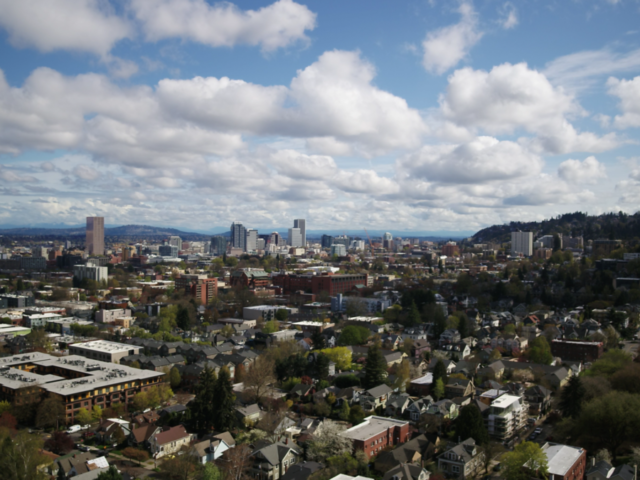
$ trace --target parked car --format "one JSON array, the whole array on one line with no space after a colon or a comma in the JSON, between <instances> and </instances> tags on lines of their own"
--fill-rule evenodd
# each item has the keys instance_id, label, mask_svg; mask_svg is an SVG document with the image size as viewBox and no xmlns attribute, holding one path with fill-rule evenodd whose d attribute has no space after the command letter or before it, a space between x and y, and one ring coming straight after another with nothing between
<instances>
[{"instance_id":1,"label":"parked car","mask_svg":"<svg viewBox=\"0 0 640 480\"><path fill-rule=\"evenodd\" d=\"M494 472L495 471L500 471L501 469L501 464L499 463L497 464L493 467Z\"/></svg>"},{"instance_id":2,"label":"parked car","mask_svg":"<svg viewBox=\"0 0 640 480\"><path fill-rule=\"evenodd\" d=\"M76 433L82 430L82 427L79 425L74 425L70 427L66 432L68 434Z\"/></svg>"},{"instance_id":3,"label":"parked car","mask_svg":"<svg viewBox=\"0 0 640 480\"><path fill-rule=\"evenodd\" d=\"M542 432L542 428L539 427L535 429L534 432L537 436L538 435Z\"/></svg>"}]
</instances>

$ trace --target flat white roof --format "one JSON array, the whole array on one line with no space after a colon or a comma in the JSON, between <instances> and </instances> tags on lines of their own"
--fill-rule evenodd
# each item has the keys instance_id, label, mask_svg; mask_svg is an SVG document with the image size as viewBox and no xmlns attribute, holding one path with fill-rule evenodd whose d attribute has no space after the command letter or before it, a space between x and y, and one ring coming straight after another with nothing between
<instances>
[{"instance_id":1,"label":"flat white roof","mask_svg":"<svg viewBox=\"0 0 640 480\"><path fill-rule=\"evenodd\" d=\"M388 418L375 416L371 416L364 419L364 422L349 429L339 434L340 435L353 440L359 440L363 441L381 433L392 427L405 425L409 422Z\"/></svg>"},{"instance_id":2,"label":"flat white roof","mask_svg":"<svg viewBox=\"0 0 640 480\"><path fill-rule=\"evenodd\" d=\"M424 385L432 384L433 382L433 376L432 372L428 372L427 374L421 377L415 379L410 382L411 384Z\"/></svg>"},{"instance_id":3,"label":"flat white roof","mask_svg":"<svg viewBox=\"0 0 640 480\"><path fill-rule=\"evenodd\" d=\"M105 353L114 353L127 352L133 349L133 350L140 349L141 347L133 345L119 343L102 340L89 341L91 342L80 343L72 345L72 347L85 349L88 350Z\"/></svg>"},{"instance_id":4,"label":"flat white roof","mask_svg":"<svg viewBox=\"0 0 640 480\"><path fill-rule=\"evenodd\" d=\"M502 408L506 408L514 403L519 402L520 397L508 394L504 394L496 399L491 404L492 407Z\"/></svg>"},{"instance_id":5,"label":"flat white roof","mask_svg":"<svg viewBox=\"0 0 640 480\"><path fill-rule=\"evenodd\" d=\"M545 444L542 449L547 456L548 464L548 473L553 475L564 476L580 457L584 451L582 448L564 445L554 444Z\"/></svg>"}]
</instances>

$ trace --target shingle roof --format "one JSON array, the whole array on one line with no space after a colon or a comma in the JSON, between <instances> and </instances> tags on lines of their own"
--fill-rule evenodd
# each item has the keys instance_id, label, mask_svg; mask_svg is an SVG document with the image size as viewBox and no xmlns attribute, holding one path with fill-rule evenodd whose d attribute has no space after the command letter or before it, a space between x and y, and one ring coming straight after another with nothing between
<instances>
[{"instance_id":1,"label":"shingle roof","mask_svg":"<svg viewBox=\"0 0 640 480\"><path fill-rule=\"evenodd\" d=\"M156 443L159 445L163 445L169 442L175 441L183 438L189 435L184 426L178 425L155 435Z\"/></svg>"}]
</instances>

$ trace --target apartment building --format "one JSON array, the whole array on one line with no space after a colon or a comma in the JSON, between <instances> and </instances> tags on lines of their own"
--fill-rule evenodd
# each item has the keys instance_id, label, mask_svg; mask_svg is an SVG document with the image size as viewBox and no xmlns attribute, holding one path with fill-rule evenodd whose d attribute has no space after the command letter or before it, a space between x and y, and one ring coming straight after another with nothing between
<instances>
[{"instance_id":1,"label":"apartment building","mask_svg":"<svg viewBox=\"0 0 640 480\"><path fill-rule=\"evenodd\" d=\"M491 402L489 412L486 416L486 423L489 435L501 441L507 440L514 436L517 431L525 427L529 408L524 397L504 393Z\"/></svg>"},{"instance_id":2,"label":"apartment building","mask_svg":"<svg viewBox=\"0 0 640 480\"><path fill-rule=\"evenodd\" d=\"M215 297L217 294L218 287L217 278L208 278L207 275L187 274L189 275L183 275L175 280L175 290L183 290L186 294L191 296L200 301L203 305L207 305L211 299Z\"/></svg>"},{"instance_id":3,"label":"apartment building","mask_svg":"<svg viewBox=\"0 0 640 480\"><path fill-rule=\"evenodd\" d=\"M84 343L78 343L69 346L69 351L71 355L77 355L88 358L106 362L119 364L121 359L129 355L134 355L138 354L142 351L142 347L103 340L97 340Z\"/></svg>"},{"instance_id":4,"label":"apartment building","mask_svg":"<svg viewBox=\"0 0 640 480\"><path fill-rule=\"evenodd\" d=\"M80 408L91 410L95 404L104 409L116 404L131 402L136 393L146 390L163 382L164 373L145 370L141 370L73 355L65 357L58 357L38 352L0 358L0 400L6 400L17 405L24 405L39 401L47 395L63 401L67 423L73 423Z\"/></svg>"},{"instance_id":5,"label":"apartment building","mask_svg":"<svg viewBox=\"0 0 640 480\"><path fill-rule=\"evenodd\" d=\"M368 458L376 455L388 446L392 446L404 443L409 440L409 422L405 421L382 417L374 416L366 417L363 422L339 434L350 439L353 444L354 450L362 450Z\"/></svg>"}]
</instances>

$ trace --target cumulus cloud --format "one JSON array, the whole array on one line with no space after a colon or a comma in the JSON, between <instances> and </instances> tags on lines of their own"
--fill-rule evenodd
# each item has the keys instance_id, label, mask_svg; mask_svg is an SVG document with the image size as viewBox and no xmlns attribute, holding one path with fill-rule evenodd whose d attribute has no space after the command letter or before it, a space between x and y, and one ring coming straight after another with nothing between
<instances>
[{"instance_id":1,"label":"cumulus cloud","mask_svg":"<svg viewBox=\"0 0 640 480\"><path fill-rule=\"evenodd\" d=\"M77 165L73 170L73 174L79 178L86 181L92 181L97 179L100 177L100 173L94 169L85 165Z\"/></svg>"},{"instance_id":2,"label":"cumulus cloud","mask_svg":"<svg viewBox=\"0 0 640 480\"><path fill-rule=\"evenodd\" d=\"M292 150L279 150L269 156L268 163L276 169L280 175L296 179L305 179L310 180L328 178L335 174L337 170L337 166L333 158L328 156L312 155L308 155Z\"/></svg>"},{"instance_id":3,"label":"cumulus cloud","mask_svg":"<svg viewBox=\"0 0 640 480\"><path fill-rule=\"evenodd\" d=\"M113 14L104 2L96 0L48 0L44 2L37 0L0 0L0 24L8 33L11 44L19 48L34 48L41 52L49 52L57 50L71 50L88 52L103 56L107 54L117 42L133 35L133 29L125 20Z\"/></svg>"},{"instance_id":4,"label":"cumulus cloud","mask_svg":"<svg viewBox=\"0 0 640 480\"><path fill-rule=\"evenodd\" d=\"M399 186L394 180L379 176L375 171L371 170L360 169L355 171L340 171L332 180L333 184L345 192L369 194L375 196L395 193L399 191Z\"/></svg>"},{"instance_id":5,"label":"cumulus cloud","mask_svg":"<svg viewBox=\"0 0 640 480\"><path fill-rule=\"evenodd\" d=\"M594 157L590 156L583 161L572 159L567 160L561 163L558 169L558 176L564 180L571 183L582 183L595 184L600 179L607 177L605 166Z\"/></svg>"},{"instance_id":6,"label":"cumulus cloud","mask_svg":"<svg viewBox=\"0 0 640 480\"><path fill-rule=\"evenodd\" d=\"M337 140L333 137L314 137L306 139L306 145L309 150L326 155L339 156L347 156L352 154L353 150L349 144Z\"/></svg>"},{"instance_id":7,"label":"cumulus cloud","mask_svg":"<svg viewBox=\"0 0 640 480\"><path fill-rule=\"evenodd\" d=\"M423 65L427 71L438 74L442 74L456 65L467 56L471 48L482 38L483 34L478 28L477 15L471 3L463 2L458 10L461 16L460 22L428 33L422 44L423 50Z\"/></svg>"},{"instance_id":8,"label":"cumulus cloud","mask_svg":"<svg viewBox=\"0 0 640 480\"><path fill-rule=\"evenodd\" d=\"M423 147L418 152L408 155L397 162L398 170L409 176L425 179L429 181L456 184L481 184L487 182L507 180L536 174L540 172L543 162L538 156L528 151L519 144L508 141L500 141L491 137L480 137L471 142L459 145L428 145Z\"/></svg>"},{"instance_id":9,"label":"cumulus cloud","mask_svg":"<svg viewBox=\"0 0 640 480\"><path fill-rule=\"evenodd\" d=\"M445 119L467 128L492 134L511 134L522 130L539 135L530 145L541 152L556 153L565 153L573 151L602 151L615 147L619 143L614 133L601 137L589 132L578 133L567 118L586 114L575 99L561 88L554 87L542 73L531 69L524 63L514 65L506 63L495 67L490 72L469 68L459 69L451 75L446 93L440 97L441 111Z\"/></svg>"},{"instance_id":10,"label":"cumulus cloud","mask_svg":"<svg viewBox=\"0 0 640 480\"><path fill-rule=\"evenodd\" d=\"M614 120L614 125L619 128L640 127L640 75L630 80L621 80L614 78L610 78L607 82L608 90L608 94L618 97L619 101L619 106L623 113L622 115L617 115Z\"/></svg>"},{"instance_id":11,"label":"cumulus cloud","mask_svg":"<svg viewBox=\"0 0 640 480\"><path fill-rule=\"evenodd\" d=\"M179 38L193 41L214 47L230 47L240 44L259 46L265 51L270 51L287 46L295 42L308 40L304 32L315 29L316 14L307 7L290 0L281 0L260 9L243 11L231 3L226 2L209 5L205 0L159 0L152 2L145 0L133 0L131 6L135 16L140 21L147 40L154 41L170 38Z\"/></svg>"}]
</instances>

